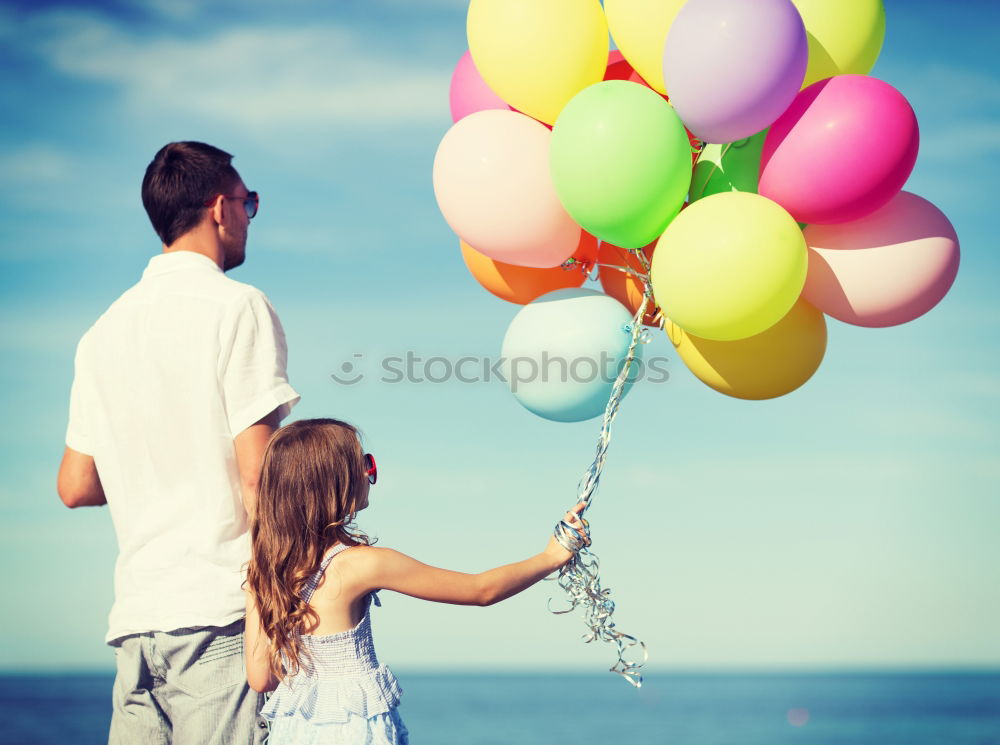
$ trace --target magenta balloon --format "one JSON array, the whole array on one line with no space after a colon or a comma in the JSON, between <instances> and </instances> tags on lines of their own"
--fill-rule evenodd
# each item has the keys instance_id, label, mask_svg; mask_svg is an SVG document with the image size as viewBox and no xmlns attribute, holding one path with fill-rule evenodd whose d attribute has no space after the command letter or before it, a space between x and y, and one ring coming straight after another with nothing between
<instances>
[{"instance_id":1,"label":"magenta balloon","mask_svg":"<svg viewBox=\"0 0 1000 745\"><path fill-rule=\"evenodd\" d=\"M667 93L678 114L688 129L700 139L712 143L727 143L748 137L766 128L785 111L801 87L808 61L808 47L806 33L801 17L791 0L689 0L679 11L668 33L665 46L663 67Z\"/></svg>"},{"instance_id":2,"label":"magenta balloon","mask_svg":"<svg viewBox=\"0 0 1000 745\"><path fill-rule=\"evenodd\" d=\"M802 297L825 313L844 322L867 327L884 327L908 322L927 312L945 296L954 281L959 265L959 242L955 230L945 215L929 201L903 190L881 208L860 220L833 225L810 225L803 231L809 250L808 273Z\"/></svg>"},{"instance_id":3,"label":"magenta balloon","mask_svg":"<svg viewBox=\"0 0 1000 745\"><path fill-rule=\"evenodd\" d=\"M904 185L915 163L919 142L918 124L911 106L899 91L883 81L864 75L840 75L817 82L803 90L784 114L772 125L765 139L761 162L759 193L780 204L799 222L829 224L859 219L885 205Z\"/></svg>"},{"instance_id":4,"label":"magenta balloon","mask_svg":"<svg viewBox=\"0 0 1000 745\"><path fill-rule=\"evenodd\" d=\"M510 106L499 97L484 81L476 68L469 51L466 51L457 64L452 76L450 88L450 106L453 123L474 112L490 109L511 110Z\"/></svg>"}]
</instances>

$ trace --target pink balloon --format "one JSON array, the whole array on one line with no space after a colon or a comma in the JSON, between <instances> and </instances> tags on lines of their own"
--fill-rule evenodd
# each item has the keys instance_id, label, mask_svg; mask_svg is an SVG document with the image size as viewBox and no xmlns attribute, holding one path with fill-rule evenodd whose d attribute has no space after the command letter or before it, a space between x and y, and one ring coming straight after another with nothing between
<instances>
[{"instance_id":1,"label":"pink balloon","mask_svg":"<svg viewBox=\"0 0 1000 745\"><path fill-rule=\"evenodd\" d=\"M450 88L450 105L453 123L474 112L491 109L511 110L510 106L505 102L488 86L479 73L472 59L470 52L466 51L457 64L452 76Z\"/></svg>"},{"instance_id":2,"label":"pink balloon","mask_svg":"<svg viewBox=\"0 0 1000 745\"><path fill-rule=\"evenodd\" d=\"M959 266L959 243L955 230L945 215L929 201L903 190L876 212L856 221L834 225L810 225L803 231L809 250L808 274L802 297L825 313L847 323L869 327L893 326L913 320L934 307L946 295L954 280Z\"/></svg>"},{"instance_id":3,"label":"pink balloon","mask_svg":"<svg viewBox=\"0 0 1000 745\"><path fill-rule=\"evenodd\" d=\"M865 75L840 75L817 82L801 91L786 111L771 127L765 139L761 162L759 193L779 203L799 222L829 224L859 219L885 205L902 187L911 172L917 156L919 133L915 114L902 94L885 82Z\"/></svg>"},{"instance_id":4,"label":"pink balloon","mask_svg":"<svg viewBox=\"0 0 1000 745\"><path fill-rule=\"evenodd\" d=\"M440 143L433 166L434 191L441 212L454 232L474 249L494 260L516 265L542 268L557 266L571 256L580 242L581 229L562 207L552 182L549 165L551 131L543 124L525 115L511 111L483 110L466 116L452 126Z\"/></svg>"}]
</instances>

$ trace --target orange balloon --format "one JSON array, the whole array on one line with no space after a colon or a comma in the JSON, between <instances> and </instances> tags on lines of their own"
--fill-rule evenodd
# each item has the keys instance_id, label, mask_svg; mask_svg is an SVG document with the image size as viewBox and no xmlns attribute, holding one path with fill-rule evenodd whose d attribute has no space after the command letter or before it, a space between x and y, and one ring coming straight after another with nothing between
<instances>
[{"instance_id":1,"label":"orange balloon","mask_svg":"<svg viewBox=\"0 0 1000 745\"><path fill-rule=\"evenodd\" d=\"M509 264L494 260L477 251L464 241L460 241L462 256L473 277L487 290L501 299L518 304L526 304L546 293L559 289L578 287L583 283L590 268L597 259L597 238L581 230L581 240L571 258L580 264L569 267L535 268Z\"/></svg>"},{"instance_id":2,"label":"orange balloon","mask_svg":"<svg viewBox=\"0 0 1000 745\"><path fill-rule=\"evenodd\" d=\"M634 314L639 310L643 296L643 284L640 279L612 266L624 266L644 274L648 273L637 256L635 250L629 250L607 243L602 242L598 251L599 279L605 293L616 299L624 305ZM652 301L647 306L643 321L644 325L659 327L659 323L653 320L659 310ZM643 250L647 261L651 261L655 242L646 246Z\"/></svg>"}]
</instances>

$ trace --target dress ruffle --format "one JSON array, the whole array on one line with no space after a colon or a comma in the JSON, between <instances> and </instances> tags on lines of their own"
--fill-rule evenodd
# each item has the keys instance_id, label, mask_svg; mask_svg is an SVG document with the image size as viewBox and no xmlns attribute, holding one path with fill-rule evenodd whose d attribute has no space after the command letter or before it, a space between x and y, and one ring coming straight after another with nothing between
<instances>
[{"instance_id":1,"label":"dress ruffle","mask_svg":"<svg viewBox=\"0 0 1000 745\"><path fill-rule=\"evenodd\" d=\"M342 744L347 745L408 745L408 733L397 712L402 690L392 670L378 663L371 632L370 611L371 600L378 604L376 594L370 593L361 621L352 629L322 636L304 635L300 637L303 655L296 674L281 682L263 708L261 715L270 722L269 742L278 745ZM303 600L308 601L333 557L349 547L339 543L329 551L303 592Z\"/></svg>"},{"instance_id":2,"label":"dress ruffle","mask_svg":"<svg viewBox=\"0 0 1000 745\"><path fill-rule=\"evenodd\" d=\"M393 711L400 701L402 690L396 677L388 667L381 665L366 674L331 677L293 677L288 684L281 682L264 707L260 715L271 720L294 718L317 724L344 724L357 717L367 719Z\"/></svg>"},{"instance_id":3,"label":"dress ruffle","mask_svg":"<svg viewBox=\"0 0 1000 745\"><path fill-rule=\"evenodd\" d=\"M339 743L346 745L409 745L408 732L395 708L367 719L352 715L344 722L317 723L294 717L283 717L270 722L269 742L278 745L285 743L296 745L329 745Z\"/></svg>"}]
</instances>

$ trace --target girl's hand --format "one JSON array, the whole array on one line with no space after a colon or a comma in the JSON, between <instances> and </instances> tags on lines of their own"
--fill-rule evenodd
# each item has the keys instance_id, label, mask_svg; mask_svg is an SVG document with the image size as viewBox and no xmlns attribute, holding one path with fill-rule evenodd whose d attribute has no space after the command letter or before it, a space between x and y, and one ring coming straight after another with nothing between
<instances>
[{"instance_id":1,"label":"girl's hand","mask_svg":"<svg viewBox=\"0 0 1000 745\"><path fill-rule=\"evenodd\" d=\"M553 561L555 570L566 564L572 558L574 554L563 547L553 535L549 541L544 553ZM577 530L583 532L583 524L579 516L582 511L587 507L587 502L580 502L564 515L562 519L572 527Z\"/></svg>"}]
</instances>

